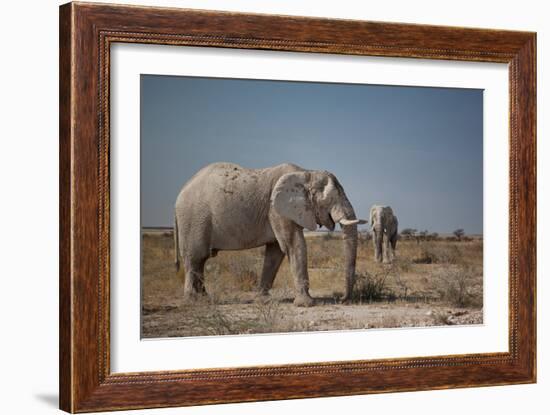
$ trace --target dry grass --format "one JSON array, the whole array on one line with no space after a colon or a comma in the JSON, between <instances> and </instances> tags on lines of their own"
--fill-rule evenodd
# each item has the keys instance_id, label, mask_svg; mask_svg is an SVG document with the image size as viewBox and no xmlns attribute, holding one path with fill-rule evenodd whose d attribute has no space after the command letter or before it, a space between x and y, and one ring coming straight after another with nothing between
<instances>
[{"instance_id":1,"label":"dry grass","mask_svg":"<svg viewBox=\"0 0 550 415\"><path fill-rule=\"evenodd\" d=\"M357 281L351 307L340 305L338 299L344 291L343 266L343 247L338 233L327 236L307 236L310 292L320 304L310 309L297 309L292 305L293 285L287 259L283 261L271 292L271 301L256 302L256 288L263 264L263 247L245 251L220 252L215 258L208 259L205 269L205 281L208 297L192 304L183 303L183 271L176 275L173 263L173 240L170 232L157 234L143 234L142 315L142 337L155 337L235 334L386 327L398 327L481 323L483 300L483 243L479 239L461 242L444 240L432 241L398 241L396 260L391 265L374 263L372 241L362 240L359 245L357 263ZM466 314L454 315L465 310Z\"/></svg>"}]
</instances>

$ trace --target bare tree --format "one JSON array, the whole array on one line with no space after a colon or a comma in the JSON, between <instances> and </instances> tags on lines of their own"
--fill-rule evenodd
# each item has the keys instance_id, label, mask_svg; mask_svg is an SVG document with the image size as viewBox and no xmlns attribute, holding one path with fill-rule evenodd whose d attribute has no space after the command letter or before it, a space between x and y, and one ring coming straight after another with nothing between
<instances>
[{"instance_id":1,"label":"bare tree","mask_svg":"<svg viewBox=\"0 0 550 415\"><path fill-rule=\"evenodd\" d=\"M427 240L428 231L426 230L419 232L418 235L418 239L422 241Z\"/></svg>"}]
</instances>

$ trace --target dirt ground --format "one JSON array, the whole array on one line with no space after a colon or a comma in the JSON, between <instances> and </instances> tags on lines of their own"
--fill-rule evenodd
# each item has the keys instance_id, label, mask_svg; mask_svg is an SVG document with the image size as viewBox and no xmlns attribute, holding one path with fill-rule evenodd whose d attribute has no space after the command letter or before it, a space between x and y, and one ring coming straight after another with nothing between
<instances>
[{"instance_id":1,"label":"dirt ground","mask_svg":"<svg viewBox=\"0 0 550 415\"><path fill-rule=\"evenodd\" d=\"M283 262L275 281L269 301L258 301L255 290L262 266L263 248L244 251L221 252L206 263L205 281L208 297L192 303L183 303L183 273L176 274L173 262L173 237L169 230L155 232L144 232L142 248L142 337L147 338L337 330L477 324L483 323L483 247L482 240L453 241L448 238L428 241L400 240L397 245L397 258L392 265L374 263L372 242L364 238L359 242L357 265L357 280L352 305L341 305L338 300L344 289L342 246L341 234L307 234L310 293L316 299L317 305L310 308L298 308L293 305L293 288L287 260Z\"/></svg>"}]
</instances>

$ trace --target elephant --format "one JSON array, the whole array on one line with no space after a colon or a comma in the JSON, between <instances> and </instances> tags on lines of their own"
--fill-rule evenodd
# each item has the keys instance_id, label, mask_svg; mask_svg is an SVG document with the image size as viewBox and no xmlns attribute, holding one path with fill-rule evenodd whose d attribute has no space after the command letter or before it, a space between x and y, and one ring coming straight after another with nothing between
<instances>
[{"instance_id":1,"label":"elephant","mask_svg":"<svg viewBox=\"0 0 550 415\"><path fill-rule=\"evenodd\" d=\"M374 257L377 262L391 263L394 259L396 246L398 237L398 221L390 206L383 206L375 205L371 207L370 214L370 221L373 233L374 249Z\"/></svg>"},{"instance_id":2,"label":"elephant","mask_svg":"<svg viewBox=\"0 0 550 415\"><path fill-rule=\"evenodd\" d=\"M176 269L179 270L181 260L185 272L184 299L191 299L206 294L204 283L204 269L207 259L215 256L221 250L245 250L265 245L263 268L258 286L259 298L267 298L283 258L288 256L295 289L294 305L299 306L313 306L314 301L309 292L309 280L307 266L307 249L303 232L304 228L314 232L319 224L333 231L337 222L342 226L345 258L345 291L342 301L349 302L354 284L357 249L357 225L367 221L357 219L354 210L337 178L328 171L307 170L293 164L283 164L261 169L249 169L229 162L220 162L206 166L196 173L182 188L175 203L175 225Z\"/></svg>"}]
</instances>

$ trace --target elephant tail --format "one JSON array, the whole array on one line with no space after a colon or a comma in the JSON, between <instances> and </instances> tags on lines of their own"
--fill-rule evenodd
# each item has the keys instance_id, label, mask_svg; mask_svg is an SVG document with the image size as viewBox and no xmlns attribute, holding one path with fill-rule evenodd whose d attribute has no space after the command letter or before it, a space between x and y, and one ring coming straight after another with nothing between
<instances>
[{"instance_id":1,"label":"elephant tail","mask_svg":"<svg viewBox=\"0 0 550 415\"><path fill-rule=\"evenodd\" d=\"M175 264L176 272L179 272L180 268L179 251L179 235L178 228L177 217L178 216L174 215L174 244L175 260Z\"/></svg>"}]
</instances>

